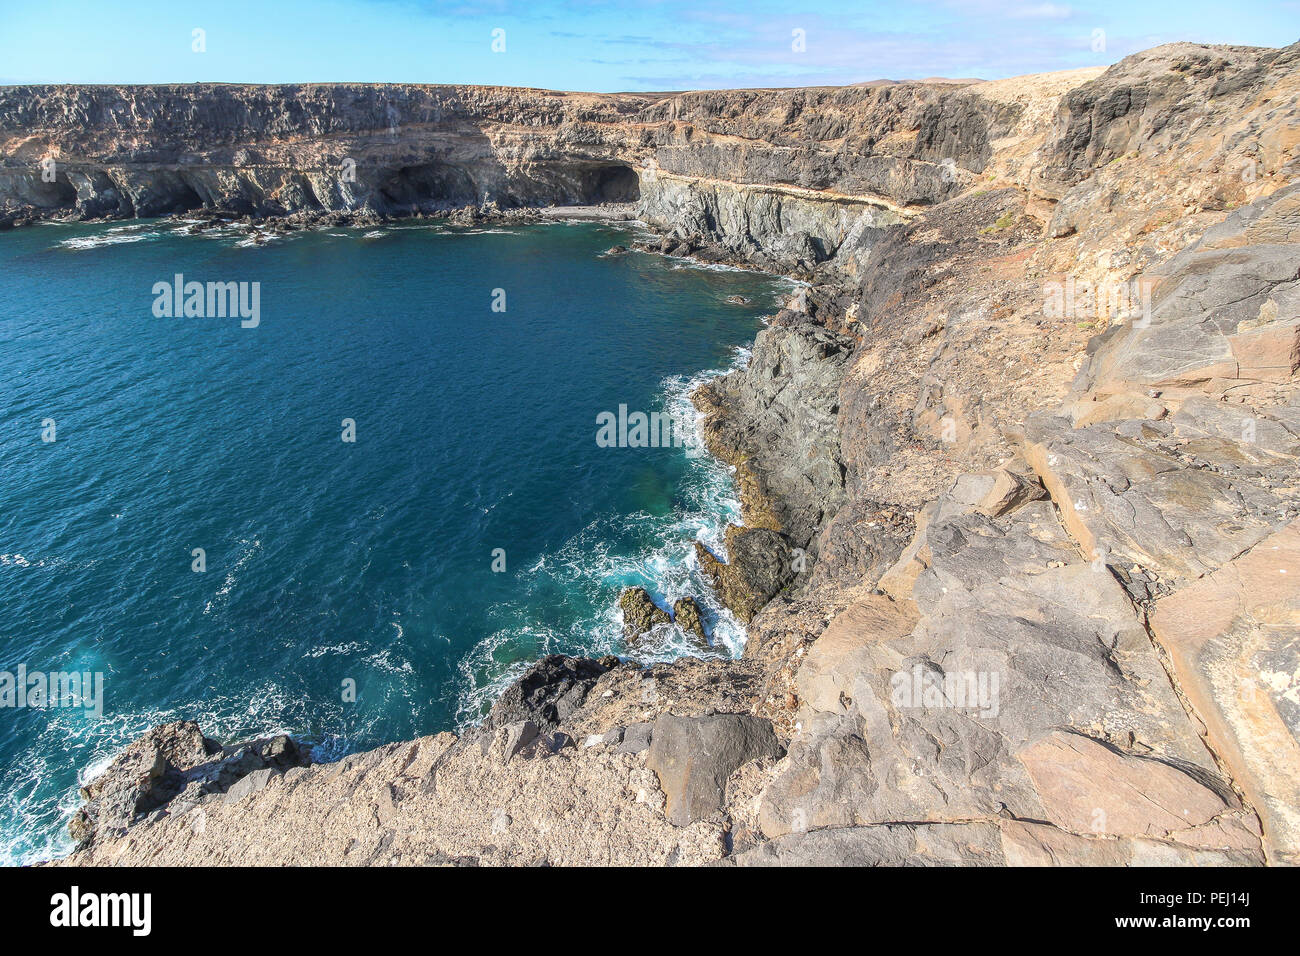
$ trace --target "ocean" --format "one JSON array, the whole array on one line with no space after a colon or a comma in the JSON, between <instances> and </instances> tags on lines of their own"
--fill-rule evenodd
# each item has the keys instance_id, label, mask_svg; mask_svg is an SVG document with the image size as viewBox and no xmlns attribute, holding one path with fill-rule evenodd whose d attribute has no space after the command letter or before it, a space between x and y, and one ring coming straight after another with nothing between
<instances>
[{"instance_id":1,"label":"ocean","mask_svg":"<svg viewBox=\"0 0 1300 956\"><path fill-rule=\"evenodd\" d=\"M609 448L596 441L600 413L657 412L693 424L689 389L745 359L745 347L790 286L773 277L642 254L602 255L635 239L635 228L590 222L461 228L419 223L298 233L260 245L232 229L189 235L174 222L39 226L0 235L0 671L103 674L102 715L87 707L0 707L0 863L26 863L70 850L65 823L79 802L75 788L129 741L162 721L197 718L206 734L228 742L285 731L315 743L324 757L474 723L508 683L544 653L626 654L615 603L623 587L642 584L667 603L688 594L701 603L716 655L738 655L745 633L698 575L692 548L697 538L722 553L722 529L740 513L728 469L688 444ZM641 644L632 656L649 662L701 651L672 628Z\"/></svg>"}]
</instances>

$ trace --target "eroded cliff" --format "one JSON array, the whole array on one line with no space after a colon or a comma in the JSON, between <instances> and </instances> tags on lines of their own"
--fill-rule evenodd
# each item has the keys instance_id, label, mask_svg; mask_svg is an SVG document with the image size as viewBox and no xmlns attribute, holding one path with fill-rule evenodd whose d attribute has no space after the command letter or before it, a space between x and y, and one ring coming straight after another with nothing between
<instances>
[{"instance_id":1,"label":"eroded cliff","mask_svg":"<svg viewBox=\"0 0 1300 956\"><path fill-rule=\"evenodd\" d=\"M813 283L761 332L750 364L699 393L709 448L736 467L746 526L728 532L730 562L699 556L751 629L743 659L658 665L546 658L504 697L482 727L379 749L328 765L259 768L235 784L196 728L169 729L144 741L149 774L118 764L93 791L73 863L228 862L426 863L445 862L1256 864L1300 861L1300 481L1300 46L1271 50L1173 44L1094 70L976 84L609 97L502 90L401 87L10 89L0 94L0 197L20 215L126 215L201 204L260 214L352 209L404 214L490 199L503 206L635 198L669 250L795 271ZM34 163L53 152L66 178L47 190ZM353 157L358 179L344 190L336 169Z\"/></svg>"}]
</instances>

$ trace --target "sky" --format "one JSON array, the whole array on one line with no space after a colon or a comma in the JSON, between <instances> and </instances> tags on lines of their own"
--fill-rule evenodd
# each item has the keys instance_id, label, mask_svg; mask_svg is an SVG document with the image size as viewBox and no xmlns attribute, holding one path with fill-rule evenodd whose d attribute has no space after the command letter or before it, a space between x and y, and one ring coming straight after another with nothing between
<instances>
[{"instance_id":1,"label":"sky","mask_svg":"<svg viewBox=\"0 0 1300 956\"><path fill-rule=\"evenodd\" d=\"M273 83L348 81L487 84L598 91L656 91L732 87L839 85L873 80L941 76L986 79L1112 63L1133 52L1173 40L1279 47L1300 40L1300 0L814 0L640 0L626 3L591 0L242 0L190 3L181 0L0 0L0 83L158 83L203 81Z\"/></svg>"}]
</instances>

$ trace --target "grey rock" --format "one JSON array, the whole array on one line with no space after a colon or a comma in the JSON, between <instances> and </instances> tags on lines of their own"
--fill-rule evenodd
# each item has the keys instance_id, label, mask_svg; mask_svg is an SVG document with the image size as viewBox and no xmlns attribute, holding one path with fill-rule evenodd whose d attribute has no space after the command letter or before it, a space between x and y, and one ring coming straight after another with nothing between
<instances>
[{"instance_id":1,"label":"grey rock","mask_svg":"<svg viewBox=\"0 0 1300 956\"><path fill-rule=\"evenodd\" d=\"M992 866L1005 864L998 825L991 823L904 825L906 824L834 828L791 834L766 842L733 857L729 862L741 867L790 866L806 867L823 866Z\"/></svg>"},{"instance_id":2,"label":"grey rock","mask_svg":"<svg viewBox=\"0 0 1300 956\"><path fill-rule=\"evenodd\" d=\"M839 388L853 349L853 342L795 313L783 313L756 336L752 356L747 367L714 380L696 394L696 403L706 415L703 430L706 447L721 459L761 476L752 488L741 475L741 498L747 525L782 531L796 547L807 547L822 524L846 501L844 468L840 457L838 428Z\"/></svg>"},{"instance_id":3,"label":"grey rock","mask_svg":"<svg viewBox=\"0 0 1300 956\"><path fill-rule=\"evenodd\" d=\"M1295 325L1300 311L1300 280L1293 250L1300 237L1300 186L1297 182L1235 212L1158 269L1151 270L1145 278L1160 281L1150 296L1149 314L1140 321L1115 326L1099 339L1076 385L1080 389L1106 393L1155 389L1220 393L1254 383L1288 381L1300 365L1300 336Z\"/></svg>"},{"instance_id":4,"label":"grey rock","mask_svg":"<svg viewBox=\"0 0 1300 956\"><path fill-rule=\"evenodd\" d=\"M931 519L912 596L921 619L912 630L878 630L885 617L846 611L813 644L798 675L802 730L792 742L786 767L761 796L758 822L769 838L811 830L926 820L940 822L996 821L1004 814L1041 821L1056 813L1051 781L1042 775L1043 736L1068 727L1089 741L1100 740L1101 766L1141 776L1143 758L1177 768L1178 787L1228 818L1240 809L1175 694L1141 620L1106 566L1081 561L1047 503L1030 504L1001 519L965 511L940 500ZM1218 849L1236 852L1253 837L1236 821L1218 840ZM1148 839L1159 826L1136 823L1118 837ZM1099 790L1090 806L1108 806L1114 795ZM1117 827L1126 825L1118 808L1111 813Z\"/></svg>"},{"instance_id":5,"label":"grey rock","mask_svg":"<svg viewBox=\"0 0 1300 956\"><path fill-rule=\"evenodd\" d=\"M74 816L69 825L71 836L79 843L89 840L100 830L121 830L129 826L138 814L150 812L164 805L187 786L186 772L203 765L221 752L219 745L205 737L195 721L179 721L154 728L123 750L102 773L82 788L81 795L85 803Z\"/></svg>"},{"instance_id":6,"label":"grey rock","mask_svg":"<svg viewBox=\"0 0 1300 956\"><path fill-rule=\"evenodd\" d=\"M619 753L637 754L644 751L650 747L653 734L653 724L649 722L639 722L629 725L623 732L622 740L615 751Z\"/></svg>"},{"instance_id":7,"label":"grey rock","mask_svg":"<svg viewBox=\"0 0 1300 956\"><path fill-rule=\"evenodd\" d=\"M1223 453L1205 446L1174 451L1149 442L1121 436L1113 422L1073 429L1065 419L1040 414L1030 418L1027 428L1029 460L1060 506L1063 520L1086 554L1109 564L1150 568L1175 586L1182 586L1220 566L1282 526L1296 511L1296 500L1243 472L1223 473L1213 467L1194 467L1199 460L1213 466Z\"/></svg>"},{"instance_id":8,"label":"grey rock","mask_svg":"<svg viewBox=\"0 0 1300 956\"><path fill-rule=\"evenodd\" d=\"M546 749L551 754L555 754L564 749L577 746L574 739L567 734L561 732L557 732L544 737L542 742Z\"/></svg>"},{"instance_id":9,"label":"grey rock","mask_svg":"<svg viewBox=\"0 0 1300 956\"><path fill-rule=\"evenodd\" d=\"M758 758L779 756L781 749L769 720L741 715L727 714L695 718L662 715L655 720L646 766L656 773L667 799L666 813L670 821L681 826L709 817L721 807L725 785L732 773L746 763Z\"/></svg>"},{"instance_id":10,"label":"grey rock","mask_svg":"<svg viewBox=\"0 0 1300 956\"><path fill-rule=\"evenodd\" d=\"M241 778L226 791L224 798L228 803L234 803L265 788L278 772L270 767L254 771Z\"/></svg>"},{"instance_id":11,"label":"grey rock","mask_svg":"<svg viewBox=\"0 0 1300 956\"><path fill-rule=\"evenodd\" d=\"M507 761L516 756L537 739L539 735L538 726L531 720L523 720L508 725L504 728L505 736L505 756Z\"/></svg>"},{"instance_id":12,"label":"grey rock","mask_svg":"<svg viewBox=\"0 0 1300 956\"><path fill-rule=\"evenodd\" d=\"M216 742L205 737L195 721L182 721L159 726L131 744L111 762L103 773L81 790L85 803L69 823L71 836L80 844L124 831L142 814L174 809L183 810L199 804L213 795L233 791L244 795L262 788L272 774L310 763L310 753L286 735L223 748Z\"/></svg>"}]
</instances>

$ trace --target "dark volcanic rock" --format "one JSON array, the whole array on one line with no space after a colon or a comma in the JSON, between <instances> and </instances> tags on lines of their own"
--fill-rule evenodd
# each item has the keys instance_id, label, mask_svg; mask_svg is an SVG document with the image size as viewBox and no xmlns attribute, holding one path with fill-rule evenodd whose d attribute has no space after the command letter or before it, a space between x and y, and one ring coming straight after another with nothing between
<instances>
[{"instance_id":1,"label":"dark volcanic rock","mask_svg":"<svg viewBox=\"0 0 1300 956\"><path fill-rule=\"evenodd\" d=\"M820 535L819 559L812 573L813 586L826 582L849 586L866 583L874 585L899 557L915 532L915 521L899 511L864 499L856 499L841 509Z\"/></svg>"},{"instance_id":2,"label":"dark volcanic rock","mask_svg":"<svg viewBox=\"0 0 1300 956\"><path fill-rule=\"evenodd\" d=\"M123 750L101 774L81 789L81 796L87 802L70 821L69 829L73 839L82 842L101 829L112 831L124 830L138 815L160 807L182 790L185 783L182 773L206 762L222 751L219 745L203 736L196 722L181 721L154 728Z\"/></svg>"},{"instance_id":3,"label":"dark volcanic rock","mask_svg":"<svg viewBox=\"0 0 1300 956\"><path fill-rule=\"evenodd\" d=\"M532 720L543 735L558 730L564 720L581 706L594 683L608 668L595 660L557 655L550 655L540 660L502 694L492 709L483 727L492 730L521 721Z\"/></svg>"},{"instance_id":4,"label":"dark volcanic rock","mask_svg":"<svg viewBox=\"0 0 1300 956\"><path fill-rule=\"evenodd\" d=\"M796 312L783 312L757 336L749 366L715 380L697 393L696 403L706 415L703 432L707 448L720 459L737 466L746 524L784 532L797 547L807 547L822 524L845 501L844 468L840 458L837 420L841 382L852 353L852 340L830 331Z\"/></svg>"}]
</instances>

